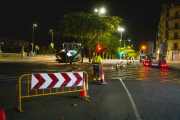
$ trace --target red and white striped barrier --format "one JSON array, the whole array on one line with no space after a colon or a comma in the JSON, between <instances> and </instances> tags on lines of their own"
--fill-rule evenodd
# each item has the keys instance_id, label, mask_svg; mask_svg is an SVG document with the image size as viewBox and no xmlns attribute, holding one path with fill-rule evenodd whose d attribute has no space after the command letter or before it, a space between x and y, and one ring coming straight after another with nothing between
<instances>
[{"instance_id":1,"label":"red and white striped barrier","mask_svg":"<svg viewBox=\"0 0 180 120\"><path fill-rule=\"evenodd\" d=\"M73 73L46 73L32 74L31 87L31 89L40 89L55 88L66 87L79 86L83 86L83 72L75 72Z\"/></svg>"}]
</instances>

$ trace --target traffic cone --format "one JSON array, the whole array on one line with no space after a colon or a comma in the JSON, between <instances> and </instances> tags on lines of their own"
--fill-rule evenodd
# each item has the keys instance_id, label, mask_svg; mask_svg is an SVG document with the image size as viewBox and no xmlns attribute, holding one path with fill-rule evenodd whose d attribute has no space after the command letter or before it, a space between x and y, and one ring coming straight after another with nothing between
<instances>
[{"instance_id":1,"label":"traffic cone","mask_svg":"<svg viewBox=\"0 0 180 120\"><path fill-rule=\"evenodd\" d=\"M93 69L92 68L91 76L89 77L93 78L94 77L93 73Z\"/></svg>"},{"instance_id":2,"label":"traffic cone","mask_svg":"<svg viewBox=\"0 0 180 120\"><path fill-rule=\"evenodd\" d=\"M86 90L83 91L80 91L80 96L77 97L82 98L86 97L87 92L86 94ZM85 79L83 76L83 84L82 89L87 89L86 88ZM87 95L87 97L88 99L89 97L89 95ZM88 85L87 88L88 90Z\"/></svg>"},{"instance_id":3,"label":"traffic cone","mask_svg":"<svg viewBox=\"0 0 180 120\"><path fill-rule=\"evenodd\" d=\"M134 63L134 60L133 61Z\"/></svg>"},{"instance_id":4,"label":"traffic cone","mask_svg":"<svg viewBox=\"0 0 180 120\"><path fill-rule=\"evenodd\" d=\"M128 60L127 61L127 65L129 65Z\"/></svg>"},{"instance_id":5,"label":"traffic cone","mask_svg":"<svg viewBox=\"0 0 180 120\"><path fill-rule=\"evenodd\" d=\"M116 69L118 69L118 63L117 61L117 65Z\"/></svg>"},{"instance_id":6,"label":"traffic cone","mask_svg":"<svg viewBox=\"0 0 180 120\"><path fill-rule=\"evenodd\" d=\"M121 68L123 68L123 65L121 61L120 69Z\"/></svg>"},{"instance_id":7,"label":"traffic cone","mask_svg":"<svg viewBox=\"0 0 180 120\"><path fill-rule=\"evenodd\" d=\"M108 83L105 82L104 76L104 73L102 69L101 70L101 77L100 84L104 85Z\"/></svg>"},{"instance_id":8,"label":"traffic cone","mask_svg":"<svg viewBox=\"0 0 180 120\"><path fill-rule=\"evenodd\" d=\"M6 120L6 119L5 115L4 110L0 110L0 120Z\"/></svg>"},{"instance_id":9,"label":"traffic cone","mask_svg":"<svg viewBox=\"0 0 180 120\"><path fill-rule=\"evenodd\" d=\"M123 68L123 60L121 63L121 68Z\"/></svg>"},{"instance_id":10,"label":"traffic cone","mask_svg":"<svg viewBox=\"0 0 180 120\"><path fill-rule=\"evenodd\" d=\"M131 64L131 59L130 62Z\"/></svg>"}]
</instances>

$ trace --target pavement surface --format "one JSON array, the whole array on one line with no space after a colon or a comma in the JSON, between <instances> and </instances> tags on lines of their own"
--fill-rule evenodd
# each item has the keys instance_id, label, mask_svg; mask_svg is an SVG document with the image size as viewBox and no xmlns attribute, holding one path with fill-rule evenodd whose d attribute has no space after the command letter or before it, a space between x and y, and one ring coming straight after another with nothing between
<instances>
[{"instance_id":1,"label":"pavement surface","mask_svg":"<svg viewBox=\"0 0 180 120\"><path fill-rule=\"evenodd\" d=\"M36 61L40 61L41 59L49 61L54 60L56 59L55 55L39 55L36 57L29 57L23 58L9 57L0 58L0 63L1 61L6 62L18 62L20 61L22 62L33 61L31 62ZM167 61L168 67L174 68L176 69L180 69L180 61ZM83 62L85 63L89 63L89 59L87 58L83 58ZM112 59L103 59L103 62L109 61ZM74 62L74 64L81 63L80 61L78 62ZM113 59L116 60L117 62L117 59ZM69 64L68 62L67 64Z\"/></svg>"},{"instance_id":2,"label":"pavement surface","mask_svg":"<svg viewBox=\"0 0 180 120\"><path fill-rule=\"evenodd\" d=\"M149 72L153 72L153 76L149 76L148 81L144 80L134 80L134 76L137 74L132 75L131 69L135 71L136 67L129 69L123 69L123 73L120 69L121 74L117 74L116 70L113 72L107 67L105 77L107 77L106 81L109 85L98 85L92 84L92 79L89 79L89 86L90 90L88 92L90 102L85 101L79 98L79 92L75 93L60 94L54 95L37 97L27 98L22 98L22 107L23 113L19 113L17 109L19 104L18 99L18 90L15 90L15 86L17 85L17 82L10 82L2 81L0 85L0 91L2 96L0 100L0 110L2 107L5 111L6 117L7 120L47 120L63 120L61 119L70 120L111 120L109 119L118 120L130 120L139 119L137 113L140 113L142 119L160 119L167 120L169 119L176 120L180 117L178 113L180 110L180 105L178 102L180 98L179 93L179 79L175 84L174 80L172 83L165 82L161 82L164 76L162 74L162 78L155 79L152 77L159 75L159 69L149 69L144 67L140 73L147 75L147 69ZM6 63L7 62L40 62L42 59L46 61L54 61L56 57L50 56L37 56L39 57L27 58L0 58L0 62ZM118 78L122 78L122 79L132 95L133 100L136 104L139 111L133 110L132 108L132 104L129 99L126 89L124 89L124 86ZM176 70L180 70L180 61L167 61L168 67L172 68ZM75 62L76 66L82 65L84 63L79 62ZM103 60L104 63L111 61L117 61L117 59L113 60ZM86 57L84 60L85 63L91 64ZM166 74L167 80L172 80L171 76L167 75ZM22 84L22 89L25 88L26 82ZM27 90L23 90L22 94L27 94ZM111 79L116 77L118 79ZM1 89L3 88L9 88L7 89ZM173 91L169 91L170 88ZM156 92L159 90L159 93ZM30 94L33 92L34 95L34 90ZM138 61L135 62L139 63Z\"/></svg>"}]
</instances>

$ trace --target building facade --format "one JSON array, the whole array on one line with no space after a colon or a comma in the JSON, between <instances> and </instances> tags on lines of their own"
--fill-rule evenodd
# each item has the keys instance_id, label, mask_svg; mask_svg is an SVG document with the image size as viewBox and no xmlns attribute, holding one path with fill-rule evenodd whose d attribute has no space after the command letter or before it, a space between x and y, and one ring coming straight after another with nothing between
<instances>
[{"instance_id":1,"label":"building facade","mask_svg":"<svg viewBox=\"0 0 180 120\"><path fill-rule=\"evenodd\" d=\"M180 61L180 4L164 4L163 7L163 9L161 13L160 20L158 27L158 39L156 43L157 49L156 47L157 52L159 50L160 42L167 42L168 48L167 46L167 51L166 60L169 61Z\"/></svg>"}]
</instances>

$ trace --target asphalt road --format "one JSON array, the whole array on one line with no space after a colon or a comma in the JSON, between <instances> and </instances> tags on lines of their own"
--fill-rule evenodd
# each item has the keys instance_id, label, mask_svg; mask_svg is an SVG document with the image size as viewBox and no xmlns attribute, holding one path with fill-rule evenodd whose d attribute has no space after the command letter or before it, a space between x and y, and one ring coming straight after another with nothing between
<instances>
[{"instance_id":1,"label":"asphalt road","mask_svg":"<svg viewBox=\"0 0 180 120\"><path fill-rule=\"evenodd\" d=\"M116 63L120 60L103 60L104 64L105 81L109 84L105 85L98 85L92 84L92 78L89 78L89 89L88 93L90 102L85 101L77 97L80 95L79 92L71 93L66 93L55 95L41 96L37 97L25 98L22 99L22 108L23 112L21 114L17 109L19 104L18 97L18 90L16 90L16 86L18 83L19 77L24 74L39 73L46 73L69 72L76 70L79 71L86 71L90 75L92 68L91 63L74 63L72 66L57 62L52 59L41 60L17 61L0 61L0 72L1 70L0 79L0 108L5 110L6 119L9 120L58 120L62 119L69 120L106 120L115 119L122 120L133 120L137 119L148 120L154 119L152 120L180 120L180 113L179 115L180 108L180 75L178 70L172 67L166 68L150 67L146 67L137 61L133 62L129 65L127 65L127 61L123 62L125 68L116 70ZM21 83L24 90L21 94L26 94L26 90L27 82L25 81ZM29 92L33 93L34 91Z\"/></svg>"}]
</instances>

